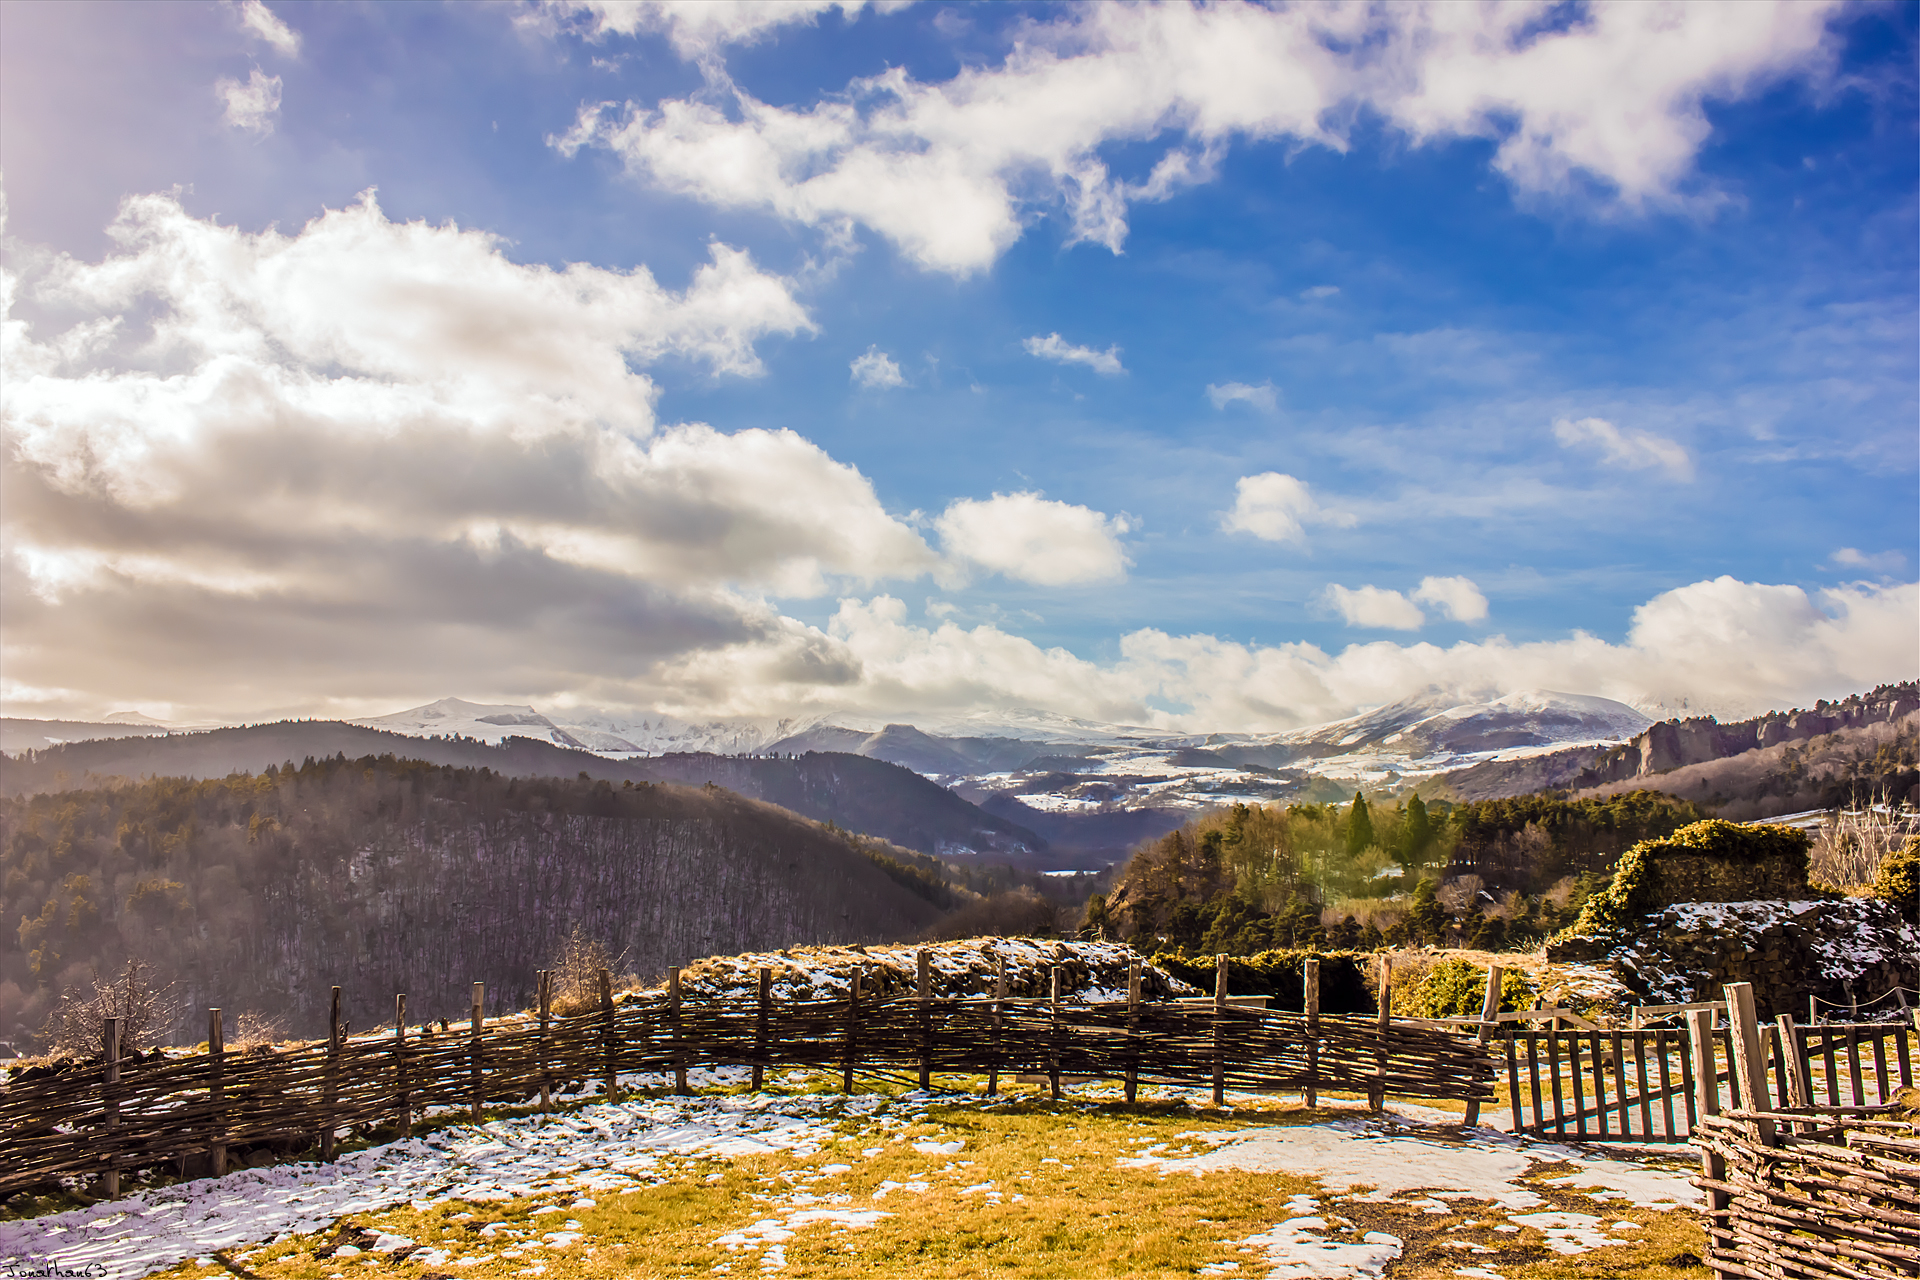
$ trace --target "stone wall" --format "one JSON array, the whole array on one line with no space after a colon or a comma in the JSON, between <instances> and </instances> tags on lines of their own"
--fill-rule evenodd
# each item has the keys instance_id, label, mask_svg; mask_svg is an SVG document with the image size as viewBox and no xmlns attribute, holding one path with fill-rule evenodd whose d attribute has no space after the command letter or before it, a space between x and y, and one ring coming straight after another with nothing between
<instances>
[{"instance_id":1,"label":"stone wall","mask_svg":"<svg viewBox=\"0 0 1920 1280\"><path fill-rule=\"evenodd\" d=\"M1750 861L1683 854L1664 849L1654 863L1659 898L1676 903L1730 903L1769 899L1800 900L1812 897L1802 862L1777 857Z\"/></svg>"}]
</instances>

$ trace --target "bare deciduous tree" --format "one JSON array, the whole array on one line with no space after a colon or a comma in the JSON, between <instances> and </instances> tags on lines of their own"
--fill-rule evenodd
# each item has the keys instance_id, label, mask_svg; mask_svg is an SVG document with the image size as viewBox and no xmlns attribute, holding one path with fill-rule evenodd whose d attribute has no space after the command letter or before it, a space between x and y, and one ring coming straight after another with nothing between
<instances>
[{"instance_id":1,"label":"bare deciduous tree","mask_svg":"<svg viewBox=\"0 0 1920 1280\"><path fill-rule=\"evenodd\" d=\"M117 980L105 980L96 975L89 987L66 991L51 1011L40 1038L50 1053L88 1057L101 1053L105 1019L112 1017L124 1018L120 1044L127 1049L149 1047L170 1037L181 1011L173 985L155 986L151 966L129 959L125 974Z\"/></svg>"}]
</instances>

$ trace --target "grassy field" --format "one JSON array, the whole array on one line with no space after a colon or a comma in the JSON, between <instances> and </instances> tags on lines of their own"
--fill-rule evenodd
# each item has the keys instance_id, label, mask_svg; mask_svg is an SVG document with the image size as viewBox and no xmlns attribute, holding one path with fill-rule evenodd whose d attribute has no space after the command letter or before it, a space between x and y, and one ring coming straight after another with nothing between
<instances>
[{"instance_id":1,"label":"grassy field","mask_svg":"<svg viewBox=\"0 0 1920 1280\"><path fill-rule=\"evenodd\" d=\"M1016 1090L993 1102L978 1095L978 1081L954 1079L963 1096L893 1094L878 1105L827 1111L832 1136L817 1148L723 1159L668 1158L635 1187L481 1203L418 1201L228 1258L235 1270L273 1280L355 1277L600 1277L697 1275L1041 1277L1265 1275L1283 1259L1370 1260L1390 1277L1495 1275L1511 1280L1606 1276L1703 1277L1704 1234L1691 1211L1626 1208L1547 1181L1576 1167L1537 1163L1517 1181L1546 1202L1518 1213L1485 1201L1408 1193L1368 1199L1364 1184L1333 1193L1299 1172L1224 1169L1199 1175L1124 1162L1146 1151L1172 1161L1217 1149L1221 1135L1258 1126L1298 1126L1354 1117L1353 1111L1308 1111L1267 1101L1220 1110L1167 1100L1131 1105L1098 1097L1049 1101L1042 1091ZM163 1273L173 1277L230 1275L221 1262L206 1260ZM826 1082L788 1078L787 1086L811 1092ZM1381 1232L1402 1242L1398 1258L1382 1245ZM399 1257L383 1234L413 1243Z\"/></svg>"}]
</instances>

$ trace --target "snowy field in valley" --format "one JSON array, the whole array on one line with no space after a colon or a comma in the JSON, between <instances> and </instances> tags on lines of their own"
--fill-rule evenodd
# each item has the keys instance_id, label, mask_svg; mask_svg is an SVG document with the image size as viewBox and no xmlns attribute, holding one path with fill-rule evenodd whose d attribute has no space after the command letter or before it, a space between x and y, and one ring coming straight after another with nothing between
<instances>
[{"instance_id":1,"label":"snowy field in valley","mask_svg":"<svg viewBox=\"0 0 1920 1280\"><path fill-rule=\"evenodd\" d=\"M941 1130L939 1115L989 1115L1007 1102L974 1094L816 1093L638 1097L615 1104L589 1102L560 1114L464 1124L343 1156L332 1165L292 1164L155 1189L80 1210L0 1224L0 1269L67 1268L89 1276L132 1278L195 1261L217 1276L216 1251L241 1263L265 1245L385 1211L450 1209L452 1222L513 1203L525 1221L490 1221L475 1234L451 1241L364 1230L333 1253L336 1260L406 1261L455 1274L567 1275L569 1259L590 1259L597 1243L576 1215L671 1183L719 1180L716 1163L779 1153L798 1162L848 1139L873 1143L836 1162L764 1177L764 1187L728 1206L736 1221L714 1224L705 1242L719 1250L715 1272L766 1274L785 1269L788 1244L804 1232L864 1233L913 1204L948 1196L948 1214L1023 1203L1083 1161L1071 1134L1073 1116L1100 1113L1116 1096L1096 1086L1067 1101L1056 1152L1011 1175L982 1176L966 1136ZM1650 1215L1667 1215L1699 1201L1685 1173L1575 1147L1519 1140L1490 1128L1461 1129L1455 1115L1404 1105L1384 1115L1299 1113L1302 1123L1183 1128L1181 1115L1207 1116L1200 1095L1160 1094L1192 1103L1147 1126L1118 1154L1100 1153L1099 1177L1181 1185L1237 1170L1311 1178L1318 1192L1276 1198L1266 1229L1215 1242L1205 1275L1375 1277L1403 1253L1403 1234L1365 1228L1370 1210L1459 1216L1485 1243L1455 1240L1463 1277L1501 1276L1499 1240L1526 1238L1558 1255L1630 1245ZM856 1165L883 1155L916 1161L913 1170L862 1188ZM737 1083L733 1071L695 1072L695 1087ZM1235 1095L1238 1107L1272 1108L1274 1099ZM1570 1211L1556 1189L1580 1196L1587 1212ZM636 1077L628 1085L659 1087L661 1080ZM794 1087L808 1078L796 1073L778 1083Z\"/></svg>"}]
</instances>

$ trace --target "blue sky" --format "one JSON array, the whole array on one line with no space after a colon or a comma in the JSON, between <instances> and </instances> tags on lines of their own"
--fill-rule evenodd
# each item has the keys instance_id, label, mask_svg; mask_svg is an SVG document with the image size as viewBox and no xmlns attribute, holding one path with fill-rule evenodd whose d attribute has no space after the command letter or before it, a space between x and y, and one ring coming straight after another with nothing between
<instances>
[{"instance_id":1,"label":"blue sky","mask_svg":"<svg viewBox=\"0 0 1920 1280\"><path fill-rule=\"evenodd\" d=\"M1441 685L1478 695L1539 686L1732 713L1840 694L1920 668L1914 7L1271 8L172 4L57 6L0 7L9 312L4 698L10 714L366 713L442 696L738 715L954 718L1019 708L1193 728L1280 729Z\"/></svg>"}]
</instances>

